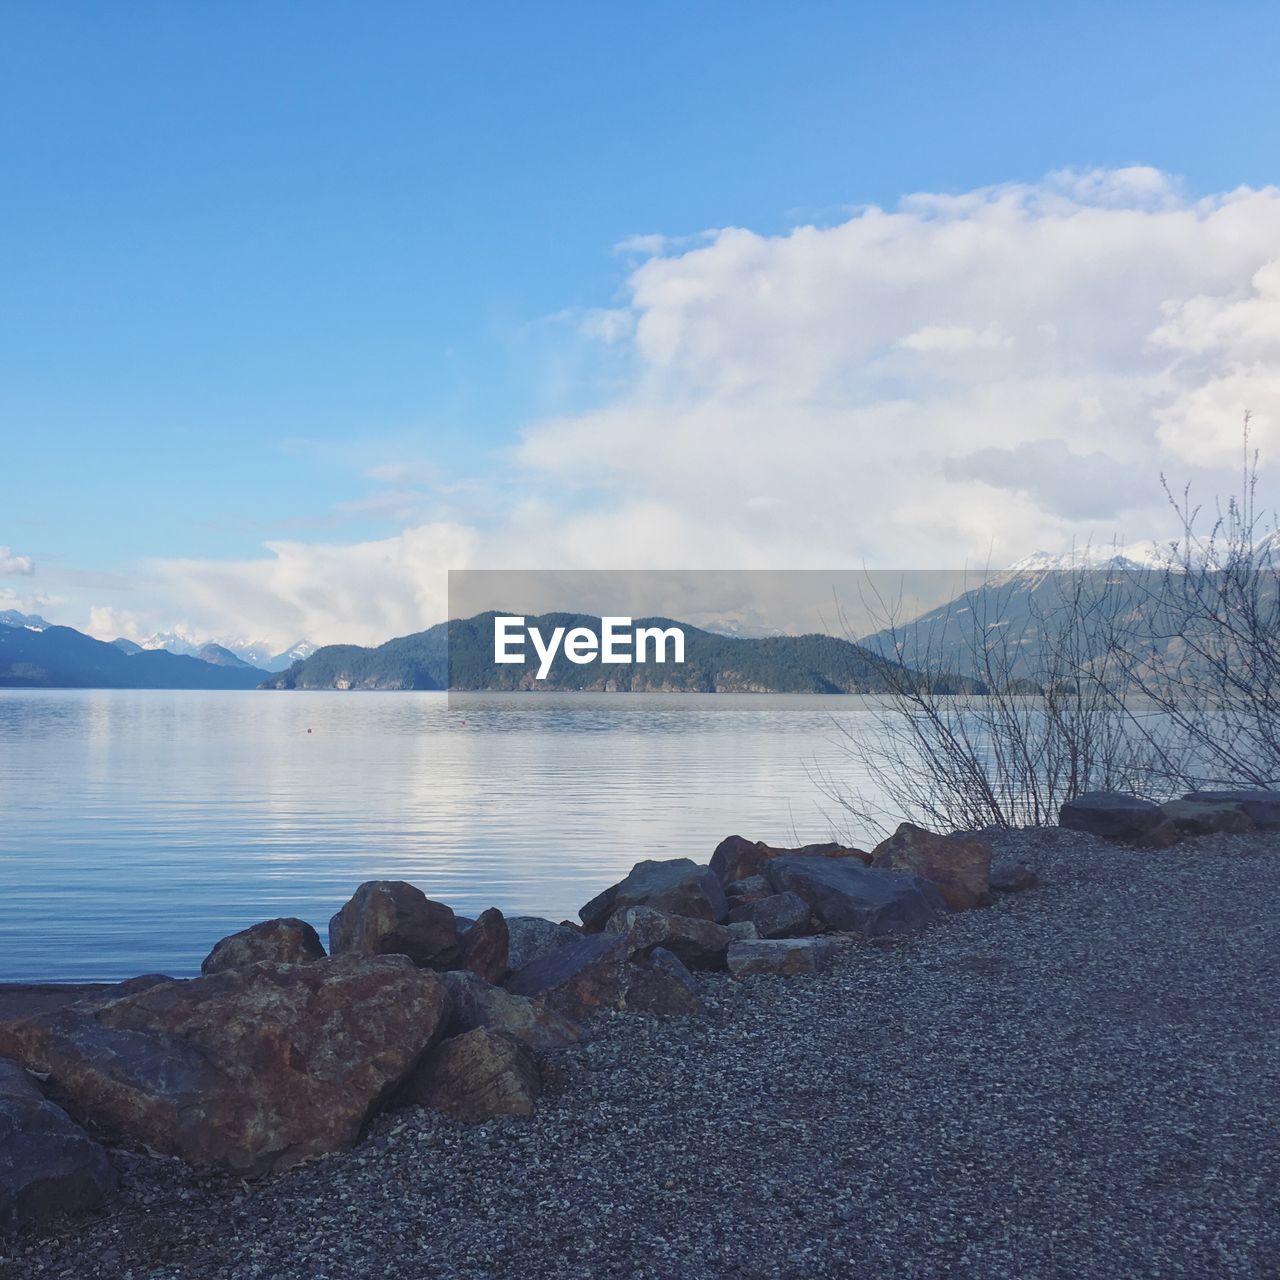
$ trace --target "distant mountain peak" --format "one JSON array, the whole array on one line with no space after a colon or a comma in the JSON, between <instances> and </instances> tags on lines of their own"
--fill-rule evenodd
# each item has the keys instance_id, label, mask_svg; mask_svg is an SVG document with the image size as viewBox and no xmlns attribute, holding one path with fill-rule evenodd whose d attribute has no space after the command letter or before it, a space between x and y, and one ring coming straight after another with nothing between
<instances>
[{"instance_id":1,"label":"distant mountain peak","mask_svg":"<svg viewBox=\"0 0 1280 1280\"><path fill-rule=\"evenodd\" d=\"M0 611L0 625L23 628L34 631L45 631L51 624L39 615L23 613L17 610L12 609Z\"/></svg>"}]
</instances>

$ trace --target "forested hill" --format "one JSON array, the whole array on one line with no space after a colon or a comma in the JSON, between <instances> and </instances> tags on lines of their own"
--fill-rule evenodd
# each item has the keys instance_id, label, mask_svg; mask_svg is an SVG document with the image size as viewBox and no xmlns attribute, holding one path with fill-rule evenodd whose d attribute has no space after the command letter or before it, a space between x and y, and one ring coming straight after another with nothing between
<instances>
[{"instance_id":1,"label":"forested hill","mask_svg":"<svg viewBox=\"0 0 1280 1280\"><path fill-rule=\"evenodd\" d=\"M344 645L324 647L261 685L267 689L483 690L819 693L871 693L888 691L884 659L853 643L825 635L742 638L722 636L667 619L635 619L635 627L680 627L687 639L684 664L607 665L597 659L579 666L559 652L545 680L535 680L537 661L530 645L525 665L501 665L494 663L494 613L490 612L389 641L375 648ZM547 637L557 627L584 627L599 637L600 618L577 614L547 614L525 620Z\"/></svg>"}]
</instances>

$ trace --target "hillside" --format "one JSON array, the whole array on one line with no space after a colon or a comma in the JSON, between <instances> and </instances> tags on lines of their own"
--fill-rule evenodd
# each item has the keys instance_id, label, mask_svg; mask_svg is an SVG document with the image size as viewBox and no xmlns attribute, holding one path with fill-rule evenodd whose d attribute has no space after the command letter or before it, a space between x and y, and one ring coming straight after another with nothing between
<instances>
[{"instance_id":1,"label":"hillside","mask_svg":"<svg viewBox=\"0 0 1280 1280\"><path fill-rule=\"evenodd\" d=\"M327 646L263 683L263 689L490 690L681 692L871 693L887 691L884 659L849 641L823 635L738 638L719 635L666 619L635 619L635 626L682 626L687 641L684 664L606 665L597 660L579 666L558 654L545 680L534 680L535 665L498 665L493 662L493 612L444 624L370 648L349 645ZM554 627L585 627L599 636L601 619L585 614L548 614L526 620L547 635Z\"/></svg>"},{"instance_id":2,"label":"hillside","mask_svg":"<svg viewBox=\"0 0 1280 1280\"><path fill-rule=\"evenodd\" d=\"M50 626L37 632L26 627L0 626L0 687L52 687L162 689L254 689L265 673L253 667L217 666L194 657L176 655L163 650L127 652L115 644L105 643L68 627Z\"/></svg>"}]
</instances>

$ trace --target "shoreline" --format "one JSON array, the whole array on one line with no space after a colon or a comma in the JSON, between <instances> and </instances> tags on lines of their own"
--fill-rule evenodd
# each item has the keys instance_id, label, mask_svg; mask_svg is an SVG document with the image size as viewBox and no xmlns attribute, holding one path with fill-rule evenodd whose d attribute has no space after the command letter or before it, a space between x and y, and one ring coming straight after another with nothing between
<instances>
[{"instance_id":1,"label":"shoreline","mask_svg":"<svg viewBox=\"0 0 1280 1280\"><path fill-rule=\"evenodd\" d=\"M536 1116L465 1125L421 1107L383 1113L357 1146L252 1184L191 1171L178 1160L114 1153L125 1187L104 1213L50 1235L0 1246L15 1279L58 1276L213 1277L531 1277L840 1277L859 1267L885 1275L1059 1276L1265 1276L1280 1262L1280 1229L1269 1197L1280 1170L1273 1144L1258 1141L1279 1105L1280 1019L1273 970L1280 925L1259 906L1280 891L1280 836L1214 834L1165 851L1136 850L1058 828L995 837L996 855L1026 861L1040 870L1042 887L957 915L893 946L842 946L826 972L799 978L694 974L705 1012L700 1019L602 1012L587 1043L550 1052L543 1103Z\"/></svg>"}]
</instances>

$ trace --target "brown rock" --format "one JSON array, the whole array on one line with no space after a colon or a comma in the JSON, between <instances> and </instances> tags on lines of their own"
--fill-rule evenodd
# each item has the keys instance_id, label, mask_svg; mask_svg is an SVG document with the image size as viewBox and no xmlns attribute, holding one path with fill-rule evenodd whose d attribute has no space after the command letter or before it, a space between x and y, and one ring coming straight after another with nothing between
<instances>
[{"instance_id":1,"label":"brown rock","mask_svg":"<svg viewBox=\"0 0 1280 1280\"><path fill-rule=\"evenodd\" d=\"M644 1012L660 1016L689 1016L699 1014L703 1009L694 979L683 963L673 953L662 948L656 948L640 961L630 966L623 1006L626 1010Z\"/></svg>"},{"instance_id":2,"label":"brown rock","mask_svg":"<svg viewBox=\"0 0 1280 1280\"><path fill-rule=\"evenodd\" d=\"M461 937L459 959L459 967L469 970L491 983L502 982L508 970L508 928L502 912L496 908L489 908L483 912Z\"/></svg>"},{"instance_id":3,"label":"brown rock","mask_svg":"<svg viewBox=\"0 0 1280 1280\"><path fill-rule=\"evenodd\" d=\"M732 915L733 909L773 895L775 891L765 876L757 874L726 885L726 895Z\"/></svg>"},{"instance_id":4,"label":"brown rock","mask_svg":"<svg viewBox=\"0 0 1280 1280\"><path fill-rule=\"evenodd\" d=\"M937 834L905 822L873 852L874 868L906 872L920 876L935 886L950 910L959 911L990 904L991 899L990 880L991 846L985 842Z\"/></svg>"},{"instance_id":5,"label":"brown rock","mask_svg":"<svg viewBox=\"0 0 1280 1280\"><path fill-rule=\"evenodd\" d=\"M468 1123L479 1123L501 1116L533 1116L541 1089L540 1073L533 1053L528 1047L499 1031L479 1027L439 1044L426 1058L407 1084L406 1097Z\"/></svg>"},{"instance_id":6,"label":"brown rock","mask_svg":"<svg viewBox=\"0 0 1280 1280\"><path fill-rule=\"evenodd\" d=\"M419 966L440 969L452 967L457 958L459 942L453 910L446 905L432 901L414 886L402 881L371 881L361 885L353 896L331 920L328 928L331 954L406 955Z\"/></svg>"},{"instance_id":7,"label":"brown rock","mask_svg":"<svg viewBox=\"0 0 1280 1280\"><path fill-rule=\"evenodd\" d=\"M292 964L305 963L324 958L325 950L315 929L304 921L294 918L278 918L262 922L224 938L216 944L201 966L201 974L208 975L262 961Z\"/></svg>"},{"instance_id":8,"label":"brown rock","mask_svg":"<svg viewBox=\"0 0 1280 1280\"><path fill-rule=\"evenodd\" d=\"M872 855L862 850L832 842L808 845L792 849L768 846L762 842L753 842L735 834L723 840L711 856L710 868L723 885L727 885L762 874L767 863L777 857L811 857L856 858L869 865Z\"/></svg>"},{"instance_id":9,"label":"brown rock","mask_svg":"<svg viewBox=\"0 0 1280 1280\"><path fill-rule=\"evenodd\" d=\"M47 1090L76 1120L115 1142L143 1144L198 1166L215 1166L249 1176L280 1170L316 1154L349 1146L358 1138L366 1120L407 1077L444 1028L449 1000L441 981L400 956L345 956L301 965L264 962L187 981L161 982L129 995L64 1006L23 1021L0 1025L0 1052L47 1076Z\"/></svg>"}]
</instances>

